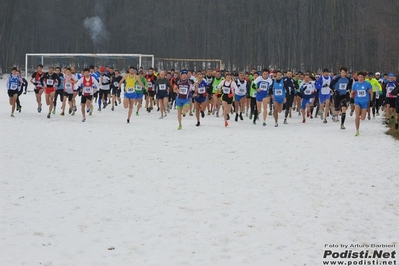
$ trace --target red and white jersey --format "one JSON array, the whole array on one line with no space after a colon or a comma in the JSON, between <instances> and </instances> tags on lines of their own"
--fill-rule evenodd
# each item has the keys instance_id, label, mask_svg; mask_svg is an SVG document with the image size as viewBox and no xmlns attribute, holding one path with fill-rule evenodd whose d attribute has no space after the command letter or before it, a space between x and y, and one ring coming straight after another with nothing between
<instances>
[{"instance_id":1,"label":"red and white jersey","mask_svg":"<svg viewBox=\"0 0 399 266\"><path fill-rule=\"evenodd\" d=\"M82 93L83 96L90 96L94 94L94 90L95 88L99 88L99 84L96 79L91 76L87 78L85 76L78 80L78 82L74 85L77 87L81 86L81 84L83 88Z\"/></svg>"},{"instance_id":2,"label":"red and white jersey","mask_svg":"<svg viewBox=\"0 0 399 266\"><path fill-rule=\"evenodd\" d=\"M74 92L75 88L75 84L77 81L77 79L75 75L71 74L70 76L66 75L64 75L64 83L63 85L64 91L70 94L72 94Z\"/></svg>"}]
</instances>

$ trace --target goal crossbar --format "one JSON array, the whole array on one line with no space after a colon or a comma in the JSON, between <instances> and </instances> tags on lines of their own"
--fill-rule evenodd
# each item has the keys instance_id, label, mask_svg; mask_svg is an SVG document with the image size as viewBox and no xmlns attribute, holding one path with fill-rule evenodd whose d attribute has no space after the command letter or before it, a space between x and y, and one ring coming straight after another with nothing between
<instances>
[{"instance_id":1,"label":"goal crossbar","mask_svg":"<svg viewBox=\"0 0 399 266\"><path fill-rule=\"evenodd\" d=\"M77 56L96 57L138 57L139 59L139 66L141 66L142 62L142 57L151 57L152 63L153 66L155 62L154 55L144 54L117 54L95 53L27 53L25 56L25 77L27 80L28 76L27 70L28 68L28 57L31 56L37 56L41 57L41 63L43 64L44 57L66 57Z\"/></svg>"}]
</instances>

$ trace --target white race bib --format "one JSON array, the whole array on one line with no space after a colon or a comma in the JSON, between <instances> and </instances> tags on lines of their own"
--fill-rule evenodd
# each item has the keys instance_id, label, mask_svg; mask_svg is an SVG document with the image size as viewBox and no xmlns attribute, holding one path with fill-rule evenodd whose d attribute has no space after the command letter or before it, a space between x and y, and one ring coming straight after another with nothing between
<instances>
[{"instance_id":1,"label":"white race bib","mask_svg":"<svg viewBox=\"0 0 399 266\"><path fill-rule=\"evenodd\" d=\"M311 90L310 89L306 89L304 92L305 95L311 95Z\"/></svg>"},{"instance_id":2,"label":"white race bib","mask_svg":"<svg viewBox=\"0 0 399 266\"><path fill-rule=\"evenodd\" d=\"M357 92L357 96L360 97L366 97L366 91L364 90L358 90Z\"/></svg>"},{"instance_id":3,"label":"white race bib","mask_svg":"<svg viewBox=\"0 0 399 266\"><path fill-rule=\"evenodd\" d=\"M72 84L70 83L65 83L65 89L72 89Z\"/></svg>"},{"instance_id":4,"label":"white race bib","mask_svg":"<svg viewBox=\"0 0 399 266\"><path fill-rule=\"evenodd\" d=\"M133 93L134 92L134 88L126 88L126 92L129 93Z\"/></svg>"},{"instance_id":5,"label":"white race bib","mask_svg":"<svg viewBox=\"0 0 399 266\"><path fill-rule=\"evenodd\" d=\"M12 84L11 87L12 90L15 90L19 87L15 84Z\"/></svg>"},{"instance_id":6,"label":"white race bib","mask_svg":"<svg viewBox=\"0 0 399 266\"><path fill-rule=\"evenodd\" d=\"M206 92L206 88L204 87L199 87L198 90L199 95L200 94L204 94Z\"/></svg>"},{"instance_id":7,"label":"white race bib","mask_svg":"<svg viewBox=\"0 0 399 266\"><path fill-rule=\"evenodd\" d=\"M230 87L223 87L223 93L225 94L229 94L230 92Z\"/></svg>"},{"instance_id":8,"label":"white race bib","mask_svg":"<svg viewBox=\"0 0 399 266\"><path fill-rule=\"evenodd\" d=\"M268 87L266 83L261 83L259 88L261 89L259 90L265 91L269 88Z\"/></svg>"},{"instance_id":9,"label":"white race bib","mask_svg":"<svg viewBox=\"0 0 399 266\"><path fill-rule=\"evenodd\" d=\"M184 85L180 85L179 88L179 93L185 95L187 95L188 91L188 86Z\"/></svg>"},{"instance_id":10,"label":"white race bib","mask_svg":"<svg viewBox=\"0 0 399 266\"><path fill-rule=\"evenodd\" d=\"M52 86L54 84L54 80L50 79L47 79L46 84Z\"/></svg>"},{"instance_id":11,"label":"white race bib","mask_svg":"<svg viewBox=\"0 0 399 266\"><path fill-rule=\"evenodd\" d=\"M163 90L161 91L166 90L166 84L159 84L159 90Z\"/></svg>"},{"instance_id":12,"label":"white race bib","mask_svg":"<svg viewBox=\"0 0 399 266\"><path fill-rule=\"evenodd\" d=\"M84 92L86 93L90 93L91 92L91 88L89 87L84 87Z\"/></svg>"},{"instance_id":13,"label":"white race bib","mask_svg":"<svg viewBox=\"0 0 399 266\"><path fill-rule=\"evenodd\" d=\"M275 89L275 95L278 96L282 96L283 94L283 93L282 89Z\"/></svg>"},{"instance_id":14,"label":"white race bib","mask_svg":"<svg viewBox=\"0 0 399 266\"><path fill-rule=\"evenodd\" d=\"M140 91L141 93L142 89L142 86L140 85L136 85L136 91Z\"/></svg>"},{"instance_id":15,"label":"white race bib","mask_svg":"<svg viewBox=\"0 0 399 266\"><path fill-rule=\"evenodd\" d=\"M148 83L148 87L152 87L152 83L149 79Z\"/></svg>"},{"instance_id":16,"label":"white race bib","mask_svg":"<svg viewBox=\"0 0 399 266\"><path fill-rule=\"evenodd\" d=\"M347 86L348 85L344 83L340 83L339 85L339 89L342 90L346 90Z\"/></svg>"},{"instance_id":17,"label":"white race bib","mask_svg":"<svg viewBox=\"0 0 399 266\"><path fill-rule=\"evenodd\" d=\"M114 87L118 87L119 85L119 83L117 82L112 83L114 84Z\"/></svg>"}]
</instances>

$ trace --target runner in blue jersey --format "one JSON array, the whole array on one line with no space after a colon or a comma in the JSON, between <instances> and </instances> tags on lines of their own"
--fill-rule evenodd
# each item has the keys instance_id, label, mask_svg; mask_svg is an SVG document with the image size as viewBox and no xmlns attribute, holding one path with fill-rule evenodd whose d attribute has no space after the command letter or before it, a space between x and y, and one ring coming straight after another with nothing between
<instances>
[{"instance_id":1,"label":"runner in blue jersey","mask_svg":"<svg viewBox=\"0 0 399 266\"><path fill-rule=\"evenodd\" d=\"M304 79L300 87L300 94L302 95L302 99L301 106L303 120L302 123L306 123L305 112L305 108L307 112L307 116L313 119L313 117L310 111L310 108L313 104L314 99L316 90L314 81L312 81L309 74L305 74Z\"/></svg>"},{"instance_id":2,"label":"runner in blue jersey","mask_svg":"<svg viewBox=\"0 0 399 266\"><path fill-rule=\"evenodd\" d=\"M335 113L333 117L333 122L339 122L338 115L341 110L341 129L345 129L344 123L346 117L347 103L349 99L349 92L351 89L352 84L352 80L347 75L347 67L341 67L340 71L340 75L334 78L331 82L330 87L334 93L334 101Z\"/></svg>"},{"instance_id":3,"label":"runner in blue jersey","mask_svg":"<svg viewBox=\"0 0 399 266\"><path fill-rule=\"evenodd\" d=\"M270 98L268 93L273 81L272 80L269 76L269 71L268 69L264 69L261 76L260 76L254 80L254 83L257 89L256 96L257 106L257 110L255 110L255 114L254 123L258 117L259 112L261 111L263 105L263 126L266 126L267 111L267 107Z\"/></svg>"},{"instance_id":4,"label":"runner in blue jersey","mask_svg":"<svg viewBox=\"0 0 399 266\"><path fill-rule=\"evenodd\" d=\"M203 78L203 74L202 72L198 72L197 77L197 81L195 84L195 91L194 95L195 107L195 113L197 120L197 122L196 127L200 126L200 113L203 119L205 115L205 111L208 104L207 90L208 84Z\"/></svg>"},{"instance_id":5,"label":"runner in blue jersey","mask_svg":"<svg viewBox=\"0 0 399 266\"><path fill-rule=\"evenodd\" d=\"M19 87L21 86L21 79L17 74L17 68L15 67L12 68L12 72L9 76L6 85L7 83L7 91L9 98L9 102L11 106L11 117L14 117L14 113L16 105L16 101L18 96Z\"/></svg>"},{"instance_id":6,"label":"runner in blue jersey","mask_svg":"<svg viewBox=\"0 0 399 266\"><path fill-rule=\"evenodd\" d=\"M355 120L356 132L356 136L359 136L360 119L365 121L368 106L369 102L373 100L373 89L371 84L367 81L365 81L365 73L359 71L358 76L358 81L354 83L354 84L352 88L352 95L354 96L355 110Z\"/></svg>"},{"instance_id":7,"label":"runner in blue jersey","mask_svg":"<svg viewBox=\"0 0 399 266\"><path fill-rule=\"evenodd\" d=\"M329 74L328 68L323 70L323 75L318 79L315 85L319 93L319 97L320 109L319 107L320 113L320 117L322 121L323 119L323 123L327 123L326 119L328 115L330 107L330 95L331 91L330 86L332 79L332 78ZM323 118L323 113L324 115L324 121Z\"/></svg>"},{"instance_id":8,"label":"runner in blue jersey","mask_svg":"<svg viewBox=\"0 0 399 266\"><path fill-rule=\"evenodd\" d=\"M278 127L278 114L282 112L283 105L286 101L286 89L284 85L284 81L282 78L282 72L278 70L277 72L276 70L276 78L273 82L271 88L271 93L273 102L274 110L275 127Z\"/></svg>"}]
</instances>

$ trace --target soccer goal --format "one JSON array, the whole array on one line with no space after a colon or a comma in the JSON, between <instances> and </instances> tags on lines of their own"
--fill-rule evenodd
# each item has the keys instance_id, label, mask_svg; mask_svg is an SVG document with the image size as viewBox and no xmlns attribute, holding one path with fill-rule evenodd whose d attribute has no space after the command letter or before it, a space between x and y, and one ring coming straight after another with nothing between
<instances>
[{"instance_id":1,"label":"soccer goal","mask_svg":"<svg viewBox=\"0 0 399 266\"><path fill-rule=\"evenodd\" d=\"M160 70L165 70L176 69L174 70L188 69L196 71L199 70L213 69L213 70L217 68L222 69L223 65L222 64L222 60L220 59L196 59L174 58L156 58L155 61L155 66Z\"/></svg>"},{"instance_id":2,"label":"soccer goal","mask_svg":"<svg viewBox=\"0 0 399 266\"><path fill-rule=\"evenodd\" d=\"M145 70L154 66L154 55L142 54L91 54L55 53L27 53L25 57L25 78L28 79L28 75L37 70L37 65L42 64L45 69L51 66L68 67L74 66L78 72L91 65L112 67L116 70L117 69L122 72L126 72L130 66L138 67L142 66Z\"/></svg>"}]
</instances>

